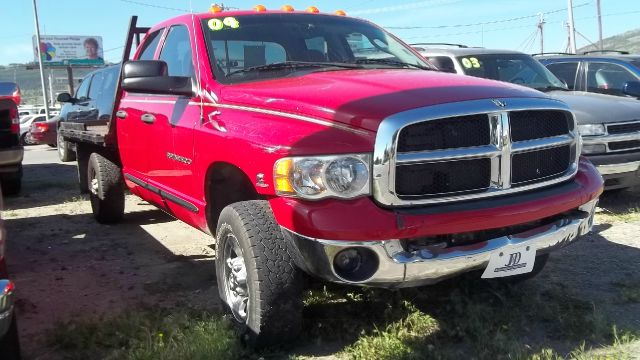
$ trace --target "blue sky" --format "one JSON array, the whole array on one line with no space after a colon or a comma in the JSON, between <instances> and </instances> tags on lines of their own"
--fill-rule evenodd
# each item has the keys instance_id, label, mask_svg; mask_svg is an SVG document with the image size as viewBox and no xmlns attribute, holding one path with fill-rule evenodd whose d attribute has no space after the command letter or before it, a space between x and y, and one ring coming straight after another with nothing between
<instances>
[{"instance_id":1,"label":"blue sky","mask_svg":"<svg viewBox=\"0 0 640 360\"><path fill-rule=\"evenodd\" d=\"M516 0L413 0L392 2L380 0L320 1L229 1L223 2L226 6L248 9L260 2L269 8L278 8L286 2L301 10L312 4L329 13L342 8L350 15L368 19L386 28L408 42L451 42L494 48L514 49L529 52L539 52L539 38L533 39L538 13L545 13L545 51L562 51L566 45L567 35L562 23L567 20L566 0L538 0L534 1ZM51 35L83 35L102 36L106 60L115 62L119 60L129 17L138 14L142 24L150 25L179 14L182 11L162 8L206 10L212 2L201 0L38 0L41 33ZM3 7L2 16L3 26L0 32L0 64L30 61L34 59L30 40L34 32L32 0L2 0L12 4ZM601 0L602 4L604 38L639 27L640 2L627 0ZM574 0L576 28L584 37L577 35L578 47L589 43L585 38L596 42L598 37L595 0ZM145 6L136 3L152 4L158 7Z\"/></svg>"}]
</instances>

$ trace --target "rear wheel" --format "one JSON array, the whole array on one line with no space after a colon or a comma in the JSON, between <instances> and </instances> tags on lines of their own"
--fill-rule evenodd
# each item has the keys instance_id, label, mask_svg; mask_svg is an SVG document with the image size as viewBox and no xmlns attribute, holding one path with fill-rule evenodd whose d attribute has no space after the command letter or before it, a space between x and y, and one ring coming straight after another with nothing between
<instances>
[{"instance_id":1,"label":"rear wheel","mask_svg":"<svg viewBox=\"0 0 640 360\"><path fill-rule=\"evenodd\" d=\"M120 168L115 163L98 153L92 153L89 158L88 167L89 193L93 214L96 220L101 223L114 223L120 221L124 214L124 185Z\"/></svg>"},{"instance_id":2,"label":"rear wheel","mask_svg":"<svg viewBox=\"0 0 640 360\"><path fill-rule=\"evenodd\" d=\"M0 337L0 355L2 355L2 359L9 360L19 360L21 357L20 352L20 348L17 325L15 312L12 316L12 321L8 331L4 336Z\"/></svg>"},{"instance_id":3,"label":"rear wheel","mask_svg":"<svg viewBox=\"0 0 640 360\"><path fill-rule=\"evenodd\" d=\"M59 158L62 162L68 162L76 160L75 153L68 148L68 144L64 139L60 133L58 133L57 136L57 146ZM49 145L53 147L55 145Z\"/></svg>"},{"instance_id":4,"label":"rear wheel","mask_svg":"<svg viewBox=\"0 0 640 360\"><path fill-rule=\"evenodd\" d=\"M295 265L287 249L287 245L266 201L246 201L233 204L224 208L219 219L216 234L217 243L216 272L218 286L221 299L226 303L236 322L242 341L250 347L261 347L283 343L293 339L300 333L302 316L302 275Z\"/></svg>"}]
</instances>

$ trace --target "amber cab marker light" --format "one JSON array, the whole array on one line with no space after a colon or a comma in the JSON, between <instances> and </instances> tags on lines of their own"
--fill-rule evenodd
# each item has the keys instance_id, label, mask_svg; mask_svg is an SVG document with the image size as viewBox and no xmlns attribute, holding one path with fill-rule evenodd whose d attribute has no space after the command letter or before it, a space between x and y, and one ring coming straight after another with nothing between
<instances>
[{"instance_id":1,"label":"amber cab marker light","mask_svg":"<svg viewBox=\"0 0 640 360\"><path fill-rule=\"evenodd\" d=\"M266 12L267 10L265 6L260 4L254 7L254 10L257 12Z\"/></svg>"},{"instance_id":2,"label":"amber cab marker light","mask_svg":"<svg viewBox=\"0 0 640 360\"><path fill-rule=\"evenodd\" d=\"M294 10L293 6L289 5L286 5L282 6L281 10L287 12L293 12Z\"/></svg>"},{"instance_id":3,"label":"amber cab marker light","mask_svg":"<svg viewBox=\"0 0 640 360\"><path fill-rule=\"evenodd\" d=\"M338 10L334 13L337 15L342 16L346 16L346 12L343 10Z\"/></svg>"},{"instance_id":4,"label":"amber cab marker light","mask_svg":"<svg viewBox=\"0 0 640 360\"><path fill-rule=\"evenodd\" d=\"M306 10L307 12L312 13L318 13L320 12L318 8L314 6L309 6Z\"/></svg>"},{"instance_id":5,"label":"amber cab marker light","mask_svg":"<svg viewBox=\"0 0 640 360\"><path fill-rule=\"evenodd\" d=\"M214 4L210 7L209 11L212 13L219 13L223 11L222 7L219 6L215 4Z\"/></svg>"}]
</instances>

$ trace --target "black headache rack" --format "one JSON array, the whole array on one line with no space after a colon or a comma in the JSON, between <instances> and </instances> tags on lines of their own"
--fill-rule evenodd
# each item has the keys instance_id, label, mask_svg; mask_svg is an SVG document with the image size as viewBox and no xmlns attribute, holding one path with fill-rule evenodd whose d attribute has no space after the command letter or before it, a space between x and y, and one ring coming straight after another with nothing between
<instances>
[{"instance_id":1,"label":"black headache rack","mask_svg":"<svg viewBox=\"0 0 640 360\"><path fill-rule=\"evenodd\" d=\"M116 131L117 121L116 113L119 106L121 95L121 82L123 74L123 65L129 60L134 40L136 43L136 47L140 45L142 35L146 34L150 27L137 27L137 16L132 16L130 22L122 57L119 78L116 84L113 103L112 112L105 125L100 126L88 125L85 123L77 122L61 121L59 127L58 131L65 140L73 143L76 142L90 143L95 145L109 147L117 147L117 141Z\"/></svg>"}]
</instances>

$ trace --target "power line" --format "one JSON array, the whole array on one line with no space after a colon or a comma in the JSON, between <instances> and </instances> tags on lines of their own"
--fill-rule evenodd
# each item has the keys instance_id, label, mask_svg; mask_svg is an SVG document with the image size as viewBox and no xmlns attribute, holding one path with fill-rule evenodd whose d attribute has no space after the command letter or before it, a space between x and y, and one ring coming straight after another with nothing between
<instances>
[{"instance_id":1,"label":"power line","mask_svg":"<svg viewBox=\"0 0 640 360\"><path fill-rule=\"evenodd\" d=\"M391 29L400 29L404 30L421 29L436 29L451 28L470 27L475 26L496 24L510 22L527 19L539 17L539 13L532 15L522 16L506 19L496 20L484 22L480 22L463 24L448 25L430 26L390 26L384 28ZM562 12L567 10L567 8L561 8L563 9L558 9L541 13L541 14L546 15ZM591 1L582 3L573 7L574 9L580 7L590 5Z\"/></svg>"},{"instance_id":2,"label":"power line","mask_svg":"<svg viewBox=\"0 0 640 360\"><path fill-rule=\"evenodd\" d=\"M189 13L189 10L185 9L175 8L158 5L142 2L131 0L119 0L122 2L130 3L138 5L150 7L176 11L185 12Z\"/></svg>"}]
</instances>

